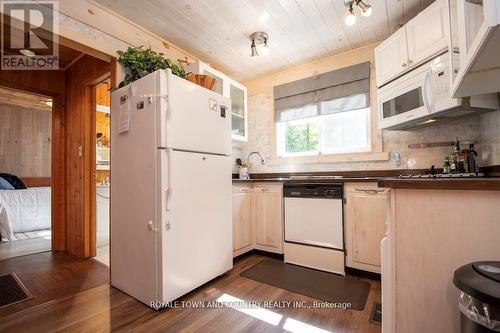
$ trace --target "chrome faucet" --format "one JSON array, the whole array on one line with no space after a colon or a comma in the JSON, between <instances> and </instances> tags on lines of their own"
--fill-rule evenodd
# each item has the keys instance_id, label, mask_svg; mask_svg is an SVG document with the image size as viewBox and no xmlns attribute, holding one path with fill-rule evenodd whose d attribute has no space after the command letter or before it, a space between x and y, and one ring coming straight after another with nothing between
<instances>
[{"instance_id":1,"label":"chrome faucet","mask_svg":"<svg viewBox=\"0 0 500 333\"><path fill-rule=\"evenodd\" d=\"M249 158L253 155L255 154L259 156L261 160L261 164L265 164L265 161L261 154L257 151L256 151L249 153L246 160L248 166L249 162Z\"/></svg>"}]
</instances>

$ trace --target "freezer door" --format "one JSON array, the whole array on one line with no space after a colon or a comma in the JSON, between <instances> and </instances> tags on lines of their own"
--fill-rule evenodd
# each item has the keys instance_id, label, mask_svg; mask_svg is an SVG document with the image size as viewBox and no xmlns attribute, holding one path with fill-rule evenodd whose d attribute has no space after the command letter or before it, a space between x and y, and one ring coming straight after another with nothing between
<instances>
[{"instance_id":1,"label":"freezer door","mask_svg":"<svg viewBox=\"0 0 500 333\"><path fill-rule=\"evenodd\" d=\"M186 80L173 75L168 71L163 71L162 86L167 86L168 104L166 134L167 146L174 149L227 155L231 154L231 131L230 127L231 109L230 100L214 92Z\"/></svg>"},{"instance_id":2,"label":"freezer door","mask_svg":"<svg viewBox=\"0 0 500 333\"><path fill-rule=\"evenodd\" d=\"M161 265L163 279L161 292L163 301L171 301L183 295L231 269L232 265L232 260L231 165L229 157L169 150L163 152L168 170L165 169L166 195L163 209L165 214L164 223L162 230L162 252Z\"/></svg>"},{"instance_id":3,"label":"freezer door","mask_svg":"<svg viewBox=\"0 0 500 333\"><path fill-rule=\"evenodd\" d=\"M157 218L157 196L160 192L157 188L157 161L158 151L156 146L157 140L156 99L148 96L155 96L156 82L155 75L153 74L134 82L131 86L123 88L112 93L112 116L111 141L113 146L111 150L111 234L111 284L146 304L158 299L157 245L159 237L155 231L158 225ZM127 95L130 108L130 126L128 131L120 133L119 128L120 99Z\"/></svg>"}]
</instances>

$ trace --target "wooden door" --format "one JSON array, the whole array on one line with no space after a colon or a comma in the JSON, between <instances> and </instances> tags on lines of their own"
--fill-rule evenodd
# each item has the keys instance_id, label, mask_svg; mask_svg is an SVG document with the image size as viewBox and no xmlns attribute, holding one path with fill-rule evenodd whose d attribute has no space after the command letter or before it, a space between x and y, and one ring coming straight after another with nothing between
<instances>
[{"instance_id":1,"label":"wooden door","mask_svg":"<svg viewBox=\"0 0 500 333\"><path fill-rule=\"evenodd\" d=\"M254 209L254 195L252 189L249 187L244 187L234 186L233 189L232 199L233 233L233 255L236 256L241 254L251 249L253 244Z\"/></svg>"},{"instance_id":2,"label":"wooden door","mask_svg":"<svg viewBox=\"0 0 500 333\"><path fill-rule=\"evenodd\" d=\"M389 194L388 189L381 189L374 186L358 186L351 188L347 187L346 194L346 214L345 225L348 229L347 254L347 266L360 269L380 273L381 261L381 241L385 235Z\"/></svg>"},{"instance_id":3,"label":"wooden door","mask_svg":"<svg viewBox=\"0 0 500 333\"><path fill-rule=\"evenodd\" d=\"M414 66L419 64L426 60L431 58L448 47L449 39L448 13L446 1L442 0L438 0L406 25L408 49L408 58L409 66Z\"/></svg>"},{"instance_id":4,"label":"wooden door","mask_svg":"<svg viewBox=\"0 0 500 333\"><path fill-rule=\"evenodd\" d=\"M281 185L259 185L254 188L255 194L255 248L268 251L282 253L283 233L282 193L281 189Z\"/></svg>"},{"instance_id":5,"label":"wooden door","mask_svg":"<svg viewBox=\"0 0 500 333\"><path fill-rule=\"evenodd\" d=\"M404 27L396 32L382 43L375 49L376 72L377 86L380 86L394 78L406 70L408 66L408 56L406 32L406 28Z\"/></svg>"}]
</instances>

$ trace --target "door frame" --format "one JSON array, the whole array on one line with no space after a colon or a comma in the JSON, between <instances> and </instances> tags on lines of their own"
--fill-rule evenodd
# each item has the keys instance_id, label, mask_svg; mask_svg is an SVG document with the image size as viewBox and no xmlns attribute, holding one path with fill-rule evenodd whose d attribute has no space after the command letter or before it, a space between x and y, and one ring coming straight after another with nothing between
<instances>
[{"instance_id":1,"label":"door frame","mask_svg":"<svg viewBox=\"0 0 500 333\"><path fill-rule=\"evenodd\" d=\"M103 81L108 79L112 82L112 71L109 71L90 83L90 100L91 112L89 112L91 133L91 145L90 149L91 153L90 168L90 184L88 184L88 197L86 194L85 198L89 198L90 217L89 218L90 242L90 257L96 256L96 250L97 246L96 241L97 236L96 197L96 148L96 112L95 107L97 104L96 93L97 91L96 86ZM109 87L112 87L111 83Z\"/></svg>"}]
</instances>

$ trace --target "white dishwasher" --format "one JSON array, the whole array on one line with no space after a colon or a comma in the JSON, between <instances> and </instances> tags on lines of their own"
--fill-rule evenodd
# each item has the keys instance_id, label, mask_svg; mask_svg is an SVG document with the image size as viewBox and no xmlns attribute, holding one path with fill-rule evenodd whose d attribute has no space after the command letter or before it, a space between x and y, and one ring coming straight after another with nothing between
<instances>
[{"instance_id":1,"label":"white dishwasher","mask_svg":"<svg viewBox=\"0 0 500 333\"><path fill-rule=\"evenodd\" d=\"M343 185L335 184L285 184L284 189L285 219L285 232L284 255L285 262L339 274L345 275L345 266L343 220Z\"/></svg>"}]
</instances>

